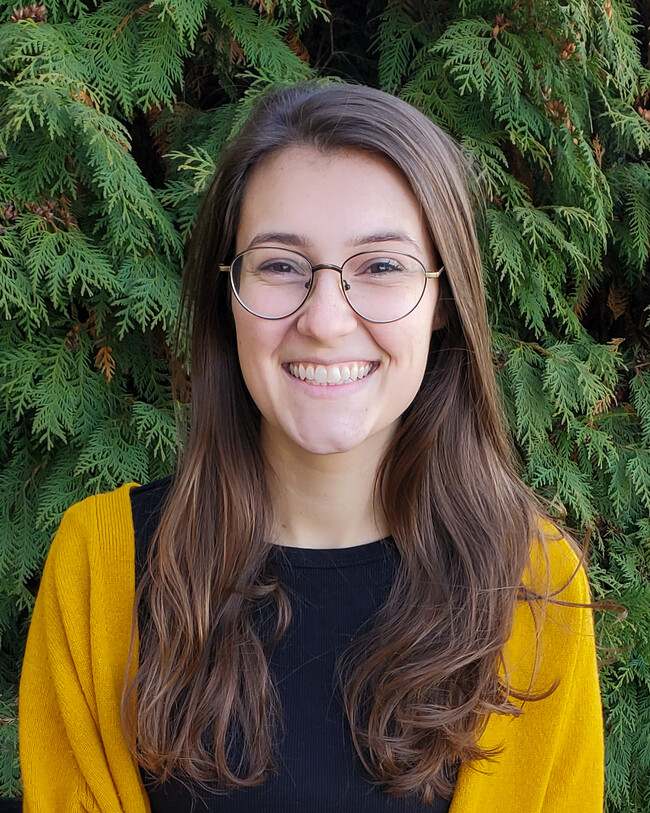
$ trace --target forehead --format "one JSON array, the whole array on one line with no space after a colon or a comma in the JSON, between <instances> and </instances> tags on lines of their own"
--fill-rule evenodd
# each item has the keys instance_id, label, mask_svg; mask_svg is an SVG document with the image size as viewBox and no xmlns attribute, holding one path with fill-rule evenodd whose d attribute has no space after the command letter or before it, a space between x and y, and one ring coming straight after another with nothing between
<instances>
[{"instance_id":1,"label":"forehead","mask_svg":"<svg viewBox=\"0 0 650 813\"><path fill-rule=\"evenodd\" d=\"M385 157L358 150L341 150L325 152L306 146L292 146L265 158L250 172L243 197L237 235L237 250L243 250L260 232L277 233L296 233L318 246L329 241L351 246L357 244L360 235L391 232L408 234L425 249L428 242L428 234L421 207L406 179L393 163Z\"/></svg>"}]
</instances>

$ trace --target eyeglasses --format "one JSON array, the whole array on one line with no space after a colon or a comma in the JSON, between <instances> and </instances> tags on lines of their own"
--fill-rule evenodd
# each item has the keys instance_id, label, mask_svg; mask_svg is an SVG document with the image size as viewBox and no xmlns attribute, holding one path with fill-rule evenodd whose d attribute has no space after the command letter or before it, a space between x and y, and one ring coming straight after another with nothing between
<instances>
[{"instance_id":1,"label":"eyeglasses","mask_svg":"<svg viewBox=\"0 0 650 813\"><path fill-rule=\"evenodd\" d=\"M402 252L364 251L351 256L340 266L329 264L314 265L301 253L281 247L263 246L245 250L236 256L230 265L219 265L219 272L229 272L232 289L239 303L251 314L266 319L282 319L295 313L305 303L313 288L314 273L322 268L338 271L341 291L351 308L363 319L377 323L393 322L405 317L414 310L422 299L428 278L438 278L444 270L442 266L436 271L428 271L418 259Z\"/></svg>"}]
</instances>

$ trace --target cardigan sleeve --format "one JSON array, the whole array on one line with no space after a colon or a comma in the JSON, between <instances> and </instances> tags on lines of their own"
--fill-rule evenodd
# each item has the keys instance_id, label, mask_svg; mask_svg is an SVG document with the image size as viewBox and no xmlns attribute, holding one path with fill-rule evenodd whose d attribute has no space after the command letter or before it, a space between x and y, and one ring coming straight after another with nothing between
<instances>
[{"instance_id":1,"label":"cardigan sleeve","mask_svg":"<svg viewBox=\"0 0 650 813\"><path fill-rule=\"evenodd\" d=\"M486 809L506 813L602 813L604 797L604 756L603 723L594 634L593 614L590 608L577 606L591 601L587 577L574 551L564 538L546 539L548 568L543 555L533 555L529 585L543 592L548 585L552 600L543 608L522 602L517 608L511 637L503 653L511 688L525 692L532 685L532 697L557 687L544 699L512 700L521 710L519 717L492 714L480 741L482 747L499 751L493 759L462 766L450 813L480 813ZM539 649L535 646L539 628Z\"/></svg>"},{"instance_id":2,"label":"cardigan sleeve","mask_svg":"<svg viewBox=\"0 0 650 813\"><path fill-rule=\"evenodd\" d=\"M573 624L567 625L566 634L574 637L572 657L569 662L563 688L557 688L563 693L564 707L556 725L555 748L552 757L542 809L568 813L575 810L578 803L582 813L601 813L604 800L604 758L603 721L594 636L593 612L589 609L564 608L568 613L572 610L576 617ZM588 604L591 599L585 571L581 568L578 573L574 601Z\"/></svg>"},{"instance_id":3,"label":"cardigan sleeve","mask_svg":"<svg viewBox=\"0 0 650 813\"><path fill-rule=\"evenodd\" d=\"M47 558L29 632L21 678L19 698L19 737L24 813L52 813L57 810L78 813L147 813L149 806L136 767L123 738L120 721L120 700L129 649L134 588L134 548L128 486L110 494L90 498L70 508L64 517Z\"/></svg>"}]
</instances>

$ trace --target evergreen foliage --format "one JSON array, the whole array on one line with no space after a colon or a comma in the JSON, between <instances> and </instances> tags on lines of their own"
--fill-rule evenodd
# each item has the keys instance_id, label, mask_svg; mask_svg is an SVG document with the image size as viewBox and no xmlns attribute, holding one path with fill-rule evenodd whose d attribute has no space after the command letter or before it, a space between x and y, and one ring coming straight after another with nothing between
<instances>
[{"instance_id":1,"label":"evergreen foliage","mask_svg":"<svg viewBox=\"0 0 650 813\"><path fill-rule=\"evenodd\" d=\"M0 636L0 789L6 795L18 794L15 697L24 640L45 553L65 507L86 495L129 480L149 481L169 472L175 464L176 434L170 390L169 348L178 301L183 248L218 154L262 88L317 75L357 79L403 96L454 135L474 158L487 202L480 219L496 367L524 476L560 517L590 540L590 572L596 598L620 600L628 614L598 613L607 740L607 803L610 813L650 813L650 167L650 87L644 7L617 0L461 0L449 4L420 0L369 0L369 5L297 0L109 0L101 3L61 0L19 8L0 0Z\"/></svg>"}]
</instances>

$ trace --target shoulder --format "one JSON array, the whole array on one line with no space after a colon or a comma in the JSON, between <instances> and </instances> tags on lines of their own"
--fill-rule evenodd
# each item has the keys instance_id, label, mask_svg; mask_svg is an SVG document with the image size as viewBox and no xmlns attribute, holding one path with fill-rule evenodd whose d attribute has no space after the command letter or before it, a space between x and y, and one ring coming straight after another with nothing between
<instances>
[{"instance_id":1,"label":"shoulder","mask_svg":"<svg viewBox=\"0 0 650 813\"><path fill-rule=\"evenodd\" d=\"M133 531L130 506L130 491L136 484L128 483L113 491L89 497L71 506L64 515L47 558L28 635L20 683L20 748L26 803L28 810L144 810L138 775L121 733L120 702L133 638L134 558Z\"/></svg>"},{"instance_id":2,"label":"shoulder","mask_svg":"<svg viewBox=\"0 0 650 813\"><path fill-rule=\"evenodd\" d=\"M133 575L135 566L145 561L148 544L158 523L160 515L172 482L171 476L143 486L131 481L112 491L91 496L73 505L65 512L47 558L46 569L54 574L57 584L62 581L67 589L74 579L84 579L86 572L89 578L94 574L104 579L111 570L116 574Z\"/></svg>"},{"instance_id":3,"label":"shoulder","mask_svg":"<svg viewBox=\"0 0 650 813\"><path fill-rule=\"evenodd\" d=\"M47 557L37 597L32 624L37 638L40 629L48 650L59 660L63 641L69 656L86 676L93 673L92 661L97 657L104 661L107 669L113 668L114 658L110 653L116 653L129 645L134 587L134 538L129 495L135 484L128 483L113 491L89 497L73 505L65 512Z\"/></svg>"},{"instance_id":4,"label":"shoulder","mask_svg":"<svg viewBox=\"0 0 650 813\"><path fill-rule=\"evenodd\" d=\"M129 482L112 491L90 496L72 505L64 514L50 552L55 555L73 555L80 552L79 547L90 548L121 540L133 540L134 526L147 526L161 511L172 482L172 477L170 476L146 485Z\"/></svg>"},{"instance_id":5,"label":"shoulder","mask_svg":"<svg viewBox=\"0 0 650 813\"><path fill-rule=\"evenodd\" d=\"M134 561L134 537L130 495L132 489L137 487L137 483L127 483L112 491L91 496L69 507L63 516L47 557L43 579L55 580L53 585L59 593L63 590L72 594L83 590L90 582L112 570L115 574L127 574Z\"/></svg>"},{"instance_id":6,"label":"shoulder","mask_svg":"<svg viewBox=\"0 0 650 813\"><path fill-rule=\"evenodd\" d=\"M104 537L111 538L122 535L127 535L131 524L130 490L137 487L137 483L126 483L115 490L87 497L65 511L50 552L57 555L74 554L80 546L88 547L101 542Z\"/></svg>"},{"instance_id":7,"label":"shoulder","mask_svg":"<svg viewBox=\"0 0 650 813\"><path fill-rule=\"evenodd\" d=\"M539 532L531 542L529 563L522 580L524 586L540 596L572 603L589 603L591 599L583 553L574 541L567 537L550 521L542 519L539 523Z\"/></svg>"},{"instance_id":8,"label":"shoulder","mask_svg":"<svg viewBox=\"0 0 650 813\"><path fill-rule=\"evenodd\" d=\"M518 690L534 684L535 690L548 689L554 682L566 682L578 658L587 658L595 670L595 645L592 609L588 606L591 598L587 574L579 548L551 523L542 521L538 535L531 543L529 564L521 581L526 592L516 607L511 635L504 652L507 672L517 677Z\"/></svg>"},{"instance_id":9,"label":"shoulder","mask_svg":"<svg viewBox=\"0 0 650 813\"><path fill-rule=\"evenodd\" d=\"M510 702L520 710L516 717L491 713L480 741L482 748L499 750L497 760L478 763L476 772L461 768L456 796L463 810L509 809L573 811L579 797L581 810L602 810L603 778L603 724L592 610L586 605L590 600L588 581L579 548L550 522L539 522L539 532L531 542L530 562L522 580L529 593L517 605L510 637L502 651L499 672Z\"/></svg>"}]
</instances>

